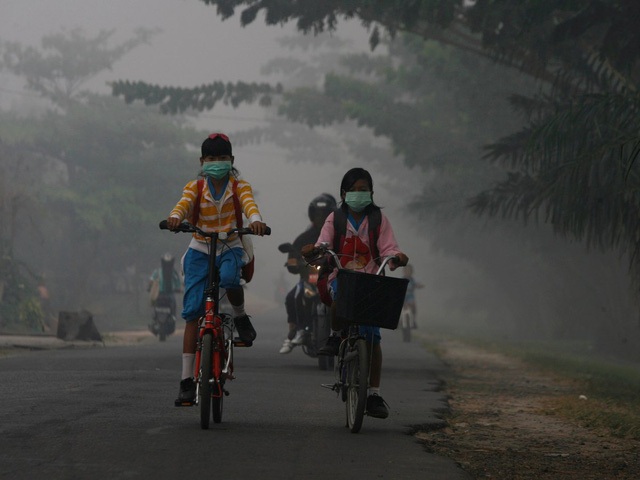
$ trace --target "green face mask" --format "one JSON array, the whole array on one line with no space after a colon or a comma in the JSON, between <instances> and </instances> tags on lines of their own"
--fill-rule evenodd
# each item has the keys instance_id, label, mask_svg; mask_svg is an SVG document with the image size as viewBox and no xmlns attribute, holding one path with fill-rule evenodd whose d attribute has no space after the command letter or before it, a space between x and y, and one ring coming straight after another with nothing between
<instances>
[{"instance_id":1,"label":"green face mask","mask_svg":"<svg viewBox=\"0 0 640 480\"><path fill-rule=\"evenodd\" d=\"M231 161L213 161L203 163L202 167L202 171L205 176L210 176L216 179L221 179L225 177L230 171L232 167Z\"/></svg>"},{"instance_id":2,"label":"green face mask","mask_svg":"<svg viewBox=\"0 0 640 480\"><path fill-rule=\"evenodd\" d=\"M353 211L357 212L361 212L368 206L372 203L372 192L366 191L355 191L353 192L346 192L345 198L345 202Z\"/></svg>"}]
</instances>

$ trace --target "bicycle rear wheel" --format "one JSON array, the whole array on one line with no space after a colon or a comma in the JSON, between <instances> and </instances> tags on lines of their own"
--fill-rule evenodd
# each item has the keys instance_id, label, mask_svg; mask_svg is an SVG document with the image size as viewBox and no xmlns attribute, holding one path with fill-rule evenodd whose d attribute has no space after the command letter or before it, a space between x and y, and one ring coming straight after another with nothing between
<instances>
[{"instance_id":1,"label":"bicycle rear wheel","mask_svg":"<svg viewBox=\"0 0 640 480\"><path fill-rule=\"evenodd\" d=\"M357 433L361 430L366 404L368 384L368 357L366 343L364 339L358 339L354 347L356 355L347 363L347 399L346 403L347 425L350 429L352 433Z\"/></svg>"},{"instance_id":2,"label":"bicycle rear wheel","mask_svg":"<svg viewBox=\"0 0 640 480\"><path fill-rule=\"evenodd\" d=\"M329 356L323 355L325 356L318 356L318 361L319 369L324 371L331 370L334 368L334 358L333 356Z\"/></svg>"},{"instance_id":3,"label":"bicycle rear wheel","mask_svg":"<svg viewBox=\"0 0 640 480\"><path fill-rule=\"evenodd\" d=\"M330 313L325 305L323 304L317 306L316 313L317 317L314 322L314 336L316 351L326 344L327 340L331 333L330 320ZM334 366L334 356L319 355L317 356L319 369L324 371L329 370L333 370Z\"/></svg>"},{"instance_id":4,"label":"bicycle rear wheel","mask_svg":"<svg viewBox=\"0 0 640 480\"><path fill-rule=\"evenodd\" d=\"M200 423L202 429L209 429L210 416L212 407L211 402L211 390L212 368L213 335L210 331L204 334L202 341L202 347L200 369L199 401L200 411Z\"/></svg>"}]
</instances>

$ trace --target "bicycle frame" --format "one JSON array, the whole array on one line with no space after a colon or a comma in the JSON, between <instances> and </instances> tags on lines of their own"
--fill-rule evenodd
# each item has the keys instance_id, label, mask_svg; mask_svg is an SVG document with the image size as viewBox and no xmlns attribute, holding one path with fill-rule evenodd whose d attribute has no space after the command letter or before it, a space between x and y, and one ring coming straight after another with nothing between
<instances>
[{"instance_id":1,"label":"bicycle frame","mask_svg":"<svg viewBox=\"0 0 640 480\"><path fill-rule=\"evenodd\" d=\"M212 398L220 398L224 393L224 380L233 378L233 366L232 362L233 346L233 331L234 327L232 318L228 315L219 313L219 272L215 264L215 255L209 254L208 276L207 287L205 291L205 315L198 320L199 324L198 342L196 353L194 375L197 387L196 404L198 403L200 386L202 353L203 341L206 334L210 333L213 338L212 378L211 382L216 388L211 391ZM216 252L218 238L218 234L213 231L210 235L211 240L210 251Z\"/></svg>"}]
</instances>

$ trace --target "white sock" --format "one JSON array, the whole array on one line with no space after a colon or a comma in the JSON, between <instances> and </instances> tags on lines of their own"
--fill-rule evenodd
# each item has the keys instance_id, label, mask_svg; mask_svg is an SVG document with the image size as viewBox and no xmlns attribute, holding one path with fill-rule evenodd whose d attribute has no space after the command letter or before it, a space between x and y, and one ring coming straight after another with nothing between
<instances>
[{"instance_id":1,"label":"white sock","mask_svg":"<svg viewBox=\"0 0 640 480\"><path fill-rule=\"evenodd\" d=\"M380 388L378 387L369 387L368 390L368 396L373 395L379 395L380 391Z\"/></svg>"},{"instance_id":2,"label":"white sock","mask_svg":"<svg viewBox=\"0 0 640 480\"><path fill-rule=\"evenodd\" d=\"M195 353L182 353L182 379L191 378L194 376Z\"/></svg>"},{"instance_id":3,"label":"white sock","mask_svg":"<svg viewBox=\"0 0 640 480\"><path fill-rule=\"evenodd\" d=\"M244 303L242 303L242 304L238 306L232 305L231 304L234 314L235 317L239 317L244 315L246 314L244 306Z\"/></svg>"}]
</instances>

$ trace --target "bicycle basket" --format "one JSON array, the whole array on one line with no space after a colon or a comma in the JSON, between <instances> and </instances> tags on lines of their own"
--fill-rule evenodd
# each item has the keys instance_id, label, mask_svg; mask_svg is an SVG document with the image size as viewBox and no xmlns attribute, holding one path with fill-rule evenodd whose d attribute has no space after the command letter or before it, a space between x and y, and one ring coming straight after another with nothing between
<instances>
[{"instance_id":1,"label":"bicycle basket","mask_svg":"<svg viewBox=\"0 0 640 480\"><path fill-rule=\"evenodd\" d=\"M337 274L338 284L336 303L336 315L348 322L361 325L370 325L393 330L397 328L404 301L408 283L408 279L404 278L389 277L340 269Z\"/></svg>"}]
</instances>

